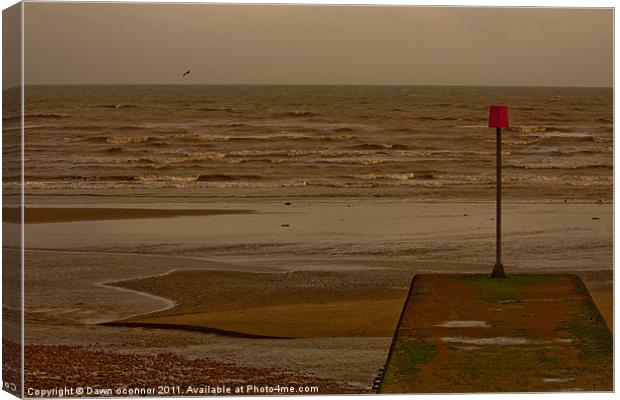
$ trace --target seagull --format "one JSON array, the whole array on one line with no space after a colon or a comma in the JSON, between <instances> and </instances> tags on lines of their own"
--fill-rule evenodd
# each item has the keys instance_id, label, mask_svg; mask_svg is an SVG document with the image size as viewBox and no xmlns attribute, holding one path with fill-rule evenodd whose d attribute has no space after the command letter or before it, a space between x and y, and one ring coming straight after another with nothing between
<instances>
[{"instance_id":1,"label":"seagull","mask_svg":"<svg viewBox=\"0 0 620 400\"><path fill-rule=\"evenodd\" d=\"M182 77L186 77L185 76L190 74L190 70L189 69L183 73L182 76Z\"/></svg>"}]
</instances>

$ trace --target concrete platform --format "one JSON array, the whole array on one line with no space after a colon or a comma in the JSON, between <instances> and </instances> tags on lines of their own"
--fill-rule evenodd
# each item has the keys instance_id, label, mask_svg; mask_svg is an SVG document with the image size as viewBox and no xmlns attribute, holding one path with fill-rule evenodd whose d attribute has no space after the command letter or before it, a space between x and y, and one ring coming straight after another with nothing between
<instances>
[{"instance_id":1,"label":"concrete platform","mask_svg":"<svg viewBox=\"0 0 620 400\"><path fill-rule=\"evenodd\" d=\"M581 279L575 275L539 275L521 274L502 279L494 279L481 275L417 275L413 281L392 344L384 372L379 385L379 393L431 393L609 391L613 390L613 337Z\"/></svg>"}]
</instances>

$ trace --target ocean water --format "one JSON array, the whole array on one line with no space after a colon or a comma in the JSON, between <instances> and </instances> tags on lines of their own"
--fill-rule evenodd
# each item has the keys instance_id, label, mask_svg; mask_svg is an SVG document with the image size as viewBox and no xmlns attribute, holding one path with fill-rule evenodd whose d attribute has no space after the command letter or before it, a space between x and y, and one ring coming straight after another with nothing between
<instances>
[{"instance_id":1,"label":"ocean water","mask_svg":"<svg viewBox=\"0 0 620 400\"><path fill-rule=\"evenodd\" d=\"M25 92L25 148L26 194L36 196L90 196L161 197L176 196L233 198L256 197L374 197L478 201L495 199L495 130L487 127L488 104L506 104L509 108L511 128L504 130L504 198L522 200L611 200L613 180L613 89L599 88L571 88L360 86L208 86L29 86Z\"/></svg>"}]
</instances>

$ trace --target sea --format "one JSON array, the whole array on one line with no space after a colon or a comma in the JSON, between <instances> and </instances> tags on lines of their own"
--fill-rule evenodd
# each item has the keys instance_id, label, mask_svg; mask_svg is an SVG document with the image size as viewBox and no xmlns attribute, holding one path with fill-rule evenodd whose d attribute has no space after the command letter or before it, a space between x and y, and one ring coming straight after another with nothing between
<instances>
[{"instance_id":1,"label":"sea","mask_svg":"<svg viewBox=\"0 0 620 400\"><path fill-rule=\"evenodd\" d=\"M508 105L510 128L502 130L504 199L532 201L611 201L613 180L613 93L611 88L392 86L171 85L163 86L98 85L26 86L25 91L25 191L30 196L90 196L219 198L360 197L406 198L423 201L482 201L495 199L496 130L487 126L490 104ZM19 135L18 129L3 134Z\"/></svg>"}]
</instances>

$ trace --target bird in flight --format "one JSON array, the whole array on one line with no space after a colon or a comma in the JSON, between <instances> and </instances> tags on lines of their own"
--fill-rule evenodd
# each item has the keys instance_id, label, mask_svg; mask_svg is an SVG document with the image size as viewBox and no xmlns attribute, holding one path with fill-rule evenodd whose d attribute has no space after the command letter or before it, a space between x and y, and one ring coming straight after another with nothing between
<instances>
[{"instance_id":1,"label":"bird in flight","mask_svg":"<svg viewBox=\"0 0 620 400\"><path fill-rule=\"evenodd\" d=\"M189 69L183 73L182 76L182 77L186 77L185 76L190 74L190 70Z\"/></svg>"}]
</instances>

